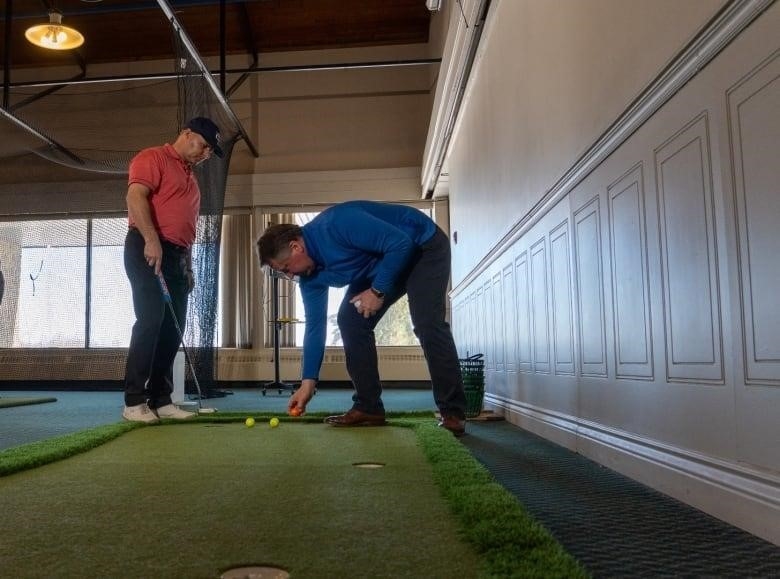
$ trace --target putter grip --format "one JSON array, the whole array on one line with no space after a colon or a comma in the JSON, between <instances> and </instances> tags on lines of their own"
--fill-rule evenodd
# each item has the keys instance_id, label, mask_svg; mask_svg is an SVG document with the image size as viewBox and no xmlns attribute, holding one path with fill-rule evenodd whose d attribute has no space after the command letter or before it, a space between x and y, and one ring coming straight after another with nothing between
<instances>
[{"instance_id":1,"label":"putter grip","mask_svg":"<svg viewBox=\"0 0 780 579\"><path fill-rule=\"evenodd\" d=\"M164 300L169 303L172 303L172 299L165 280L163 276L162 272L157 274L157 279L161 289L163 296Z\"/></svg>"}]
</instances>

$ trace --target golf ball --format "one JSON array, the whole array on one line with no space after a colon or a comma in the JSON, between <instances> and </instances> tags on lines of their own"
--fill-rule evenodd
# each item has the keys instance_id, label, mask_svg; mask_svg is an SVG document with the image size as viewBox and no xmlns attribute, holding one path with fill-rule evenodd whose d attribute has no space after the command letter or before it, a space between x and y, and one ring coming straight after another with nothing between
<instances>
[{"instance_id":1,"label":"golf ball","mask_svg":"<svg viewBox=\"0 0 780 579\"><path fill-rule=\"evenodd\" d=\"M245 422L246 427L250 428L254 426L255 424L255 419L251 417L250 417L246 419Z\"/></svg>"},{"instance_id":2,"label":"golf ball","mask_svg":"<svg viewBox=\"0 0 780 579\"><path fill-rule=\"evenodd\" d=\"M289 409L288 413L292 416L300 416L302 412L301 413L301 409L296 406Z\"/></svg>"},{"instance_id":3,"label":"golf ball","mask_svg":"<svg viewBox=\"0 0 780 579\"><path fill-rule=\"evenodd\" d=\"M279 424L279 419L275 417L274 417L270 419L269 423L270 427L274 428L278 426Z\"/></svg>"}]
</instances>

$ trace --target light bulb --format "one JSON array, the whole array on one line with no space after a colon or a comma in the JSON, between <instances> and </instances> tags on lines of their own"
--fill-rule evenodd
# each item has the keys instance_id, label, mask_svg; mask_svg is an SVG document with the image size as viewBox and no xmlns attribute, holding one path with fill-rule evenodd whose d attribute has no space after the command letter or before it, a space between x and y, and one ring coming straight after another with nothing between
<instances>
[{"instance_id":1,"label":"light bulb","mask_svg":"<svg viewBox=\"0 0 780 579\"><path fill-rule=\"evenodd\" d=\"M45 35L41 38L41 42L47 47L56 49L58 44L64 43L67 39L67 34L59 27L53 26L49 26Z\"/></svg>"},{"instance_id":2,"label":"light bulb","mask_svg":"<svg viewBox=\"0 0 780 579\"><path fill-rule=\"evenodd\" d=\"M78 47L84 42L84 38L77 30L61 25L62 15L58 12L52 10L49 14L50 20L48 24L37 25L29 28L25 33L26 38L32 43L38 46L45 48L57 50L66 50Z\"/></svg>"}]
</instances>

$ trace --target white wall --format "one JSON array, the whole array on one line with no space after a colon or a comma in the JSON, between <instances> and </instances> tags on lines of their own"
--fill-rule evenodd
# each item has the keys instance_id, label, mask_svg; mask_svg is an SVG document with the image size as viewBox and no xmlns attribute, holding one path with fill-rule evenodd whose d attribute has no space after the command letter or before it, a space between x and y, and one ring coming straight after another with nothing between
<instances>
[{"instance_id":1,"label":"white wall","mask_svg":"<svg viewBox=\"0 0 780 579\"><path fill-rule=\"evenodd\" d=\"M780 319L774 297L779 279L778 254L780 115L780 5L775 3L607 157L599 158L591 147L632 101L684 48L720 7L721 2L524 2L504 0L494 2L448 160L452 229L458 231L453 299L455 337L462 352L486 352L488 401L512 421L769 540L780 543ZM557 182L585 157L600 160L566 187Z\"/></svg>"},{"instance_id":2,"label":"white wall","mask_svg":"<svg viewBox=\"0 0 780 579\"><path fill-rule=\"evenodd\" d=\"M681 2L674 0L559 0L552 2L533 0L503 0L493 1L464 106L449 155L452 208L452 228L463 245L454 251L453 278L456 285L496 241L497 236L508 232L553 185L720 7L724 0L701 0Z\"/></svg>"}]
</instances>

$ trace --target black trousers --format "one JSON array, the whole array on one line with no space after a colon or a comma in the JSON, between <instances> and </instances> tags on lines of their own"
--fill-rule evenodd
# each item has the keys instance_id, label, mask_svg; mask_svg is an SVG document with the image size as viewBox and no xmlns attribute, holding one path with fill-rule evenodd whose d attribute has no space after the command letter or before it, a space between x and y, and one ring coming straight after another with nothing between
<instances>
[{"instance_id":1,"label":"black trousers","mask_svg":"<svg viewBox=\"0 0 780 579\"><path fill-rule=\"evenodd\" d=\"M133 327L126 366L125 387L125 405L132 406L147 402L151 408L158 408L171 403L171 394L173 390L173 363L181 342L181 338L165 301L156 275L144 257L144 239L137 230L131 228L126 236L124 252L124 265L131 287L136 321ZM174 310L181 330L185 328L188 293L186 270L188 249L162 241L163 254L162 271L171 296Z\"/></svg>"},{"instance_id":2,"label":"black trousers","mask_svg":"<svg viewBox=\"0 0 780 579\"><path fill-rule=\"evenodd\" d=\"M447 288L450 276L451 256L449 240L440 228L434 237L421 247L397 289L387 293L382 309L374 316L365 319L348 300L367 287L350 286L340 307L337 319L344 347L347 369L354 385L353 407L368 413L384 413L384 408L381 399L382 390L379 375L374 329L389 307L403 295L407 294L414 331L419 340L425 356L431 378L434 400L441 413L465 418L466 400L456 347L446 316Z\"/></svg>"}]
</instances>

